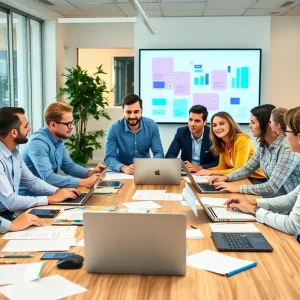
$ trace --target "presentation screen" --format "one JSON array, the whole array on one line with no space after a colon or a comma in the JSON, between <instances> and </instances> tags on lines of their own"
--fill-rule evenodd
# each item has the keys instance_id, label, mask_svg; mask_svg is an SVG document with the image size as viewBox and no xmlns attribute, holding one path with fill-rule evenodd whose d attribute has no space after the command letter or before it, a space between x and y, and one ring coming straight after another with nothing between
<instances>
[{"instance_id":1,"label":"presentation screen","mask_svg":"<svg viewBox=\"0 0 300 300\"><path fill-rule=\"evenodd\" d=\"M139 58L139 94L143 102L143 115L152 119L159 123L187 123L190 107L197 104L205 106L209 110L208 122L213 114L219 111L225 111L231 114L236 121L241 124L249 124L250 109L260 104L260 80L261 58L261 49L140 49Z\"/></svg>"}]
</instances>

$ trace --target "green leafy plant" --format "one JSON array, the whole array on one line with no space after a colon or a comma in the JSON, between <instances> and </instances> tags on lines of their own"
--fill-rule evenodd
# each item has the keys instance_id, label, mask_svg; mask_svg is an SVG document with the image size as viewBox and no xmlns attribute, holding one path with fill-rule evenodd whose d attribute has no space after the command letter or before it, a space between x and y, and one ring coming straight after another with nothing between
<instances>
[{"instance_id":1,"label":"green leafy plant","mask_svg":"<svg viewBox=\"0 0 300 300\"><path fill-rule=\"evenodd\" d=\"M102 148L100 141L105 135L105 130L87 131L88 121L92 118L98 120L101 118L110 119L109 115L105 111L105 107L108 106L107 94L113 90L107 90L106 82L100 78L101 74L106 74L100 65L92 76L88 75L87 71L78 66L71 68L67 68L65 73L61 74L66 78L65 87L60 89L60 92L57 97L60 97L66 94L70 104L73 108L73 113L76 133L71 136L65 144L68 149L69 149L71 158L77 163L85 165L93 156L93 150Z\"/></svg>"}]
</instances>

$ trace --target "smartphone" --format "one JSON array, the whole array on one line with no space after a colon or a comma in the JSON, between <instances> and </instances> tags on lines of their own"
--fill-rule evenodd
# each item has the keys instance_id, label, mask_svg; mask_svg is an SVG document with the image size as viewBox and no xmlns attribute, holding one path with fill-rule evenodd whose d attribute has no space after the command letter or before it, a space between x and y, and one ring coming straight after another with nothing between
<instances>
[{"instance_id":1,"label":"smartphone","mask_svg":"<svg viewBox=\"0 0 300 300\"><path fill-rule=\"evenodd\" d=\"M58 209L33 209L28 213L33 214L41 218L54 218L59 212L60 214L60 210Z\"/></svg>"},{"instance_id":2,"label":"smartphone","mask_svg":"<svg viewBox=\"0 0 300 300\"><path fill-rule=\"evenodd\" d=\"M123 184L123 182L119 181L104 181L98 184L98 188L105 187L120 188Z\"/></svg>"},{"instance_id":3,"label":"smartphone","mask_svg":"<svg viewBox=\"0 0 300 300\"><path fill-rule=\"evenodd\" d=\"M66 253L56 252L45 252L41 257L40 259L43 260L57 260L68 257L69 256L76 254L76 253L71 252Z\"/></svg>"}]
</instances>

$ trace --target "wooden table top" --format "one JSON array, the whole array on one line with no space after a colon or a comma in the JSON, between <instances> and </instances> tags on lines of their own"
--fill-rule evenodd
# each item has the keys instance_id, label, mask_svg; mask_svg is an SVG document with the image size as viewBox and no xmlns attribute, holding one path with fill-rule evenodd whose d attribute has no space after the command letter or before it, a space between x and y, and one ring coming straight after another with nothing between
<instances>
[{"instance_id":1,"label":"wooden table top","mask_svg":"<svg viewBox=\"0 0 300 300\"><path fill-rule=\"evenodd\" d=\"M92 274L87 273L84 266L78 270L61 270L56 267L56 261L45 261L45 266L42 273L42 277L58 274L86 288L88 292L67 298L71 299L126 299L131 300L152 299L157 300L164 299L186 299L190 300L197 299L217 300L222 299L273 299L300 299L300 246L293 237L256 222L257 226L274 249L272 253L231 252L225 253L235 257L258 262L257 266L246 271L235 275L231 277L227 277L205 271L187 267L186 276L158 276L136 275ZM210 220L202 209L198 207L198 218L194 215L190 208L182 206L179 201L154 201L164 206L156 213L184 213L187 217L187 228L193 225L201 229L205 237L198 240L187 240L187 248L190 255L207 249L216 250L211 237L211 231L209 226ZM181 193L184 186L184 181L178 186L157 186L134 185L133 180L124 180L124 184L118 193L106 196L93 196L85 205L117 205L122 208L122 202L130 202L133 195L137 189L164 189L168 192ZM34 252L32 258L26 259L17 259L21 263L27 263L40 261L41 252ZM70 251L75 252L84 256L84 247L71 247ZM77 240L83 238L83 227L78 227L76 235ZM4 247L7 241L0 239L0 250ZM228 197L228 194L216 194L212 197ZM1 294L0 299L5 299ZM52 219L46 221L51 223Z\"/></svg>"}]
</instances>

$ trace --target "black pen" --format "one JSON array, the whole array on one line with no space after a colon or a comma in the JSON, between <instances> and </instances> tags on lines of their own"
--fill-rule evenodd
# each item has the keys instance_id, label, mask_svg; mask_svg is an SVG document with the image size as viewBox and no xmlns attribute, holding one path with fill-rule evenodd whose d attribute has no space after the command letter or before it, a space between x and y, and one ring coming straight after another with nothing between
<instances>
[{"instance_id":1,"label":"black pen","mask_svg":"<svg viewBox=\"0 0 300 300\"><path fill-rule=\"evenodd\" d=\"M190 227L194 229L198 229L198 228L192 225Z\"/></svg>"}]
</instances>

